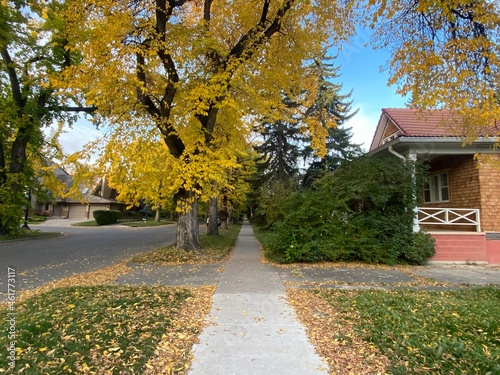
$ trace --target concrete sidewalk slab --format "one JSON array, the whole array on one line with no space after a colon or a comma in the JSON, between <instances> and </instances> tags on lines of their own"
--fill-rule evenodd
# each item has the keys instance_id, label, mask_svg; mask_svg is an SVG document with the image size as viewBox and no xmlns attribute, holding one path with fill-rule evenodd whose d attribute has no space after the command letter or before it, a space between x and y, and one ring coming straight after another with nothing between
<instances>
[{"instance_id":1,"label":"concrete sidewalk slab","mask_svg":"<svg viewBox=\"0 0 500 375\"><path fill-rule=\"evenodd\" d=\"M412 270L414 274L440 282L459 284L478 285L478 286L485 285L500 285L500 268L493 268L481 266L444 266L438 267L429 266L431 267L419 268Z\"/></svg>"},{"instance_id":2,"label":"concrete sidewalk slab","mask_svg":"<svg viewBox=\"0 0 500 375\"><path fill-rule=\"evenodd\" d=\"M288 375L327 374L326 366L315 352L307 337L304 327L297 318L293 309L284 298L285 288L275 268L261 263L259 246L253 235L252 227L246 221L242 228L233 254L222 275L213 299L212 309L208 318L210 324L200 335L198 344L193 347L194 360L189 375L210 375L259 374Z\"/></svg>"}]
</instances>

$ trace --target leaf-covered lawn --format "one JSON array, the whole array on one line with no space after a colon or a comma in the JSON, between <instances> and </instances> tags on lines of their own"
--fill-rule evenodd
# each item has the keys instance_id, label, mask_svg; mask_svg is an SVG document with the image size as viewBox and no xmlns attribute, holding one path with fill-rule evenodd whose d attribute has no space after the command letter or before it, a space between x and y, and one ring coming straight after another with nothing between
<instances>
[{"instance_id":1,"label":"leaf-covered lawn","mask_svg":"<svg viewBox=\"0 0 500 375\"><path fill-rule=\"evenodd\" d=\"M226 260L230 254L237 240L242 225L234 225L225 230L219 229L219 236L211 236L204 234L200 234L200 241L203 248L199 251L195 251L187 252L176 248L172 246L162 247L149 252L137 255L132 258L132 262L139 263L174 264L190 264L214 263Z\"/></svg>"},{"instance_id":2,"label":"leaf-covered lawn","mask_svg":"<svg viewBox=\"0 0 500 375\"><path fill-rule=\"evenodd\" d=\"M290 290L287 296L308 328L311 339L322 355L328 360L332 373L339 374L357 373L428 374L500 374L500 288L490 287L479 289L468 289L442 292L407 290L384 291Z\"/></svg>"},{"instance_id":3,"label":"leaf-covered lawn","mask_svg":"<svg viewBox=\"0 0 500 375\"><path fill-rule=\"evenodd\" d=\"M189 365L191 348L203 326L203 319L209 308L213 287L195 288L182 288L142 286L101 286L60 288L28 298L16 306L16 369L10 368L6 354L0 357L0 369L11 373L34 374L130 374L156 373L183 374ZM0 347L5 348L9 346L7 333L0 336ZM3 327L7 327L7 308L0 310Z\"/></svg>"}]
</instances>

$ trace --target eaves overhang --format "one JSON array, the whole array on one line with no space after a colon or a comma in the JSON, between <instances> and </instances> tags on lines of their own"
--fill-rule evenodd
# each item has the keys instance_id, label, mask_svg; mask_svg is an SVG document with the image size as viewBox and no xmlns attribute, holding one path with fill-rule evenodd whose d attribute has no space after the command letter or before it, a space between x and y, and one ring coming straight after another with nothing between
<instances>
[{"instance_id":1,"label":"eaves overhang","mask_svg":"<svg viewBox=\"0 0 500 375\"><path fill-rule=\"evenodd\" d=\"M500 149L495 148L499 140L497 137L482 137L470 143L466 143L462 137L413 137L401 136L381 146L368 152L369 155L383 156L389 153L389 147L402 155L407 156L412 153L419 154L423 154L435 156L444 155L458 155L482 153L499 153Z\"/></svg>"}]
</instances>

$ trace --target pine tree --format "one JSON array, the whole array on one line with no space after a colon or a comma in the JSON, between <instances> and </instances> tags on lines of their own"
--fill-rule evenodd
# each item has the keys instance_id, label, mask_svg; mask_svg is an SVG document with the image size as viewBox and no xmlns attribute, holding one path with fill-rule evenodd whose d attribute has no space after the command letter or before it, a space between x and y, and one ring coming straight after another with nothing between
<instances>
[{"instance_id":1,"label":"pine tree","mask_svg":"<svg viewBox=\"0 0 500 375\"><path fill-rule=\"evenodd\" d=\"M300 133L297 124L283 120L263 124L259 132L264 140L262 144L255 146L255 150L262 155L257 164L258 171L261 172L261 177L263 182L273 180L286 181L291 179L298 174L298 160L301 154L300 143L303 137Z\"/></svg>"},{"instance_id":2,"label":"pine tree","mask_svg":"<svg viewBox=\"0 0 500 375\"><path fill-rule=\"evenodd\" d=\"M305 111L305 116L315 116L319 118L324 127L328 127L328 134L326 142L327 155L320 157L315 156L313 149L309 146L305 147L302 153L305 161L309 160L309 167L306 172L303 181L303 186L309 186L313 180L322 175L326 171L336 169L343 160L349 160L362 153L360 146L351 142L352 135L351 128L343 127L344 123L354 116L358 112L352 110L352 101L349 101L352 91L347 94L341 94L342 85L333 82L340 77L339 68L332 63L333 57L323 55L320 59L316 59L311 66L312 71L319 76L319 87L316 98L312 105ZM327 124L332 121L335 123L334 126Z\"/></svg>"}]
</instances>

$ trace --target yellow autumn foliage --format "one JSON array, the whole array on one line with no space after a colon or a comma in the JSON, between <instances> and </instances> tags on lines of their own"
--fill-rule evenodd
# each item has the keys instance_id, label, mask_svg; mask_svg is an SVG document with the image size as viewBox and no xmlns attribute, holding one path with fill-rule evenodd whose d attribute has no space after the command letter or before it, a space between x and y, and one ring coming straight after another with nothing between
<instances>
[{"instance_id":1,"label":"yellow autumn foliage","mask_svg":"<svg viewBox=\"0 0 500 375\"><path fill-rule=\"evenodd\" d=\"M397 85L399 94L409 95L412 107L425 108L443 108L455 111L465 120L457 130L470 142L482 135L496 136L499 134L498 123L500 116L500 97L498 91L500 84L500 2L490 0L419 0L415 2L404 0L369 1L374 6L366 10L365 14L370 24L376 28L375 46L392 49L392 58L390 66L391 77L388 83Z\"/></svg>"},{"instance_id":2,"label":"yellow autumn foliage","mask_svg":"<svg viewBox=\"0 0 500 375\"><path fill-rule=\"evenodd\" d=\"M69 67L61 74L52 76L51 83L61 91L84 97L85 104L97 107L95 121L104 121L108 127L108 136L102 146L99 172L108 175L111 186L117 188L121 199L133 206L140 197L165 205L178 191L186 191L202 199L217 195L221 189L232 194L236 201L243 201L242 195L248 188L244 182L240 185L241 192L234 192L234 172L243 168L238 160L244 160L247 154L246 140L256 118L278 118L295 115L282 102L283 94L298 101L297 111L310 105L316 94L318 78L307 69L307 62L322 54L326 46L345 40L354 32L352 0L216 1L154 1L70 0L65 12L67 48L79 53L81 63ZM325 154L326 127L336 126L334 122L312 117L306 120L304 131L311 135L319 156Z\"/></svg>"}]
</instances>

